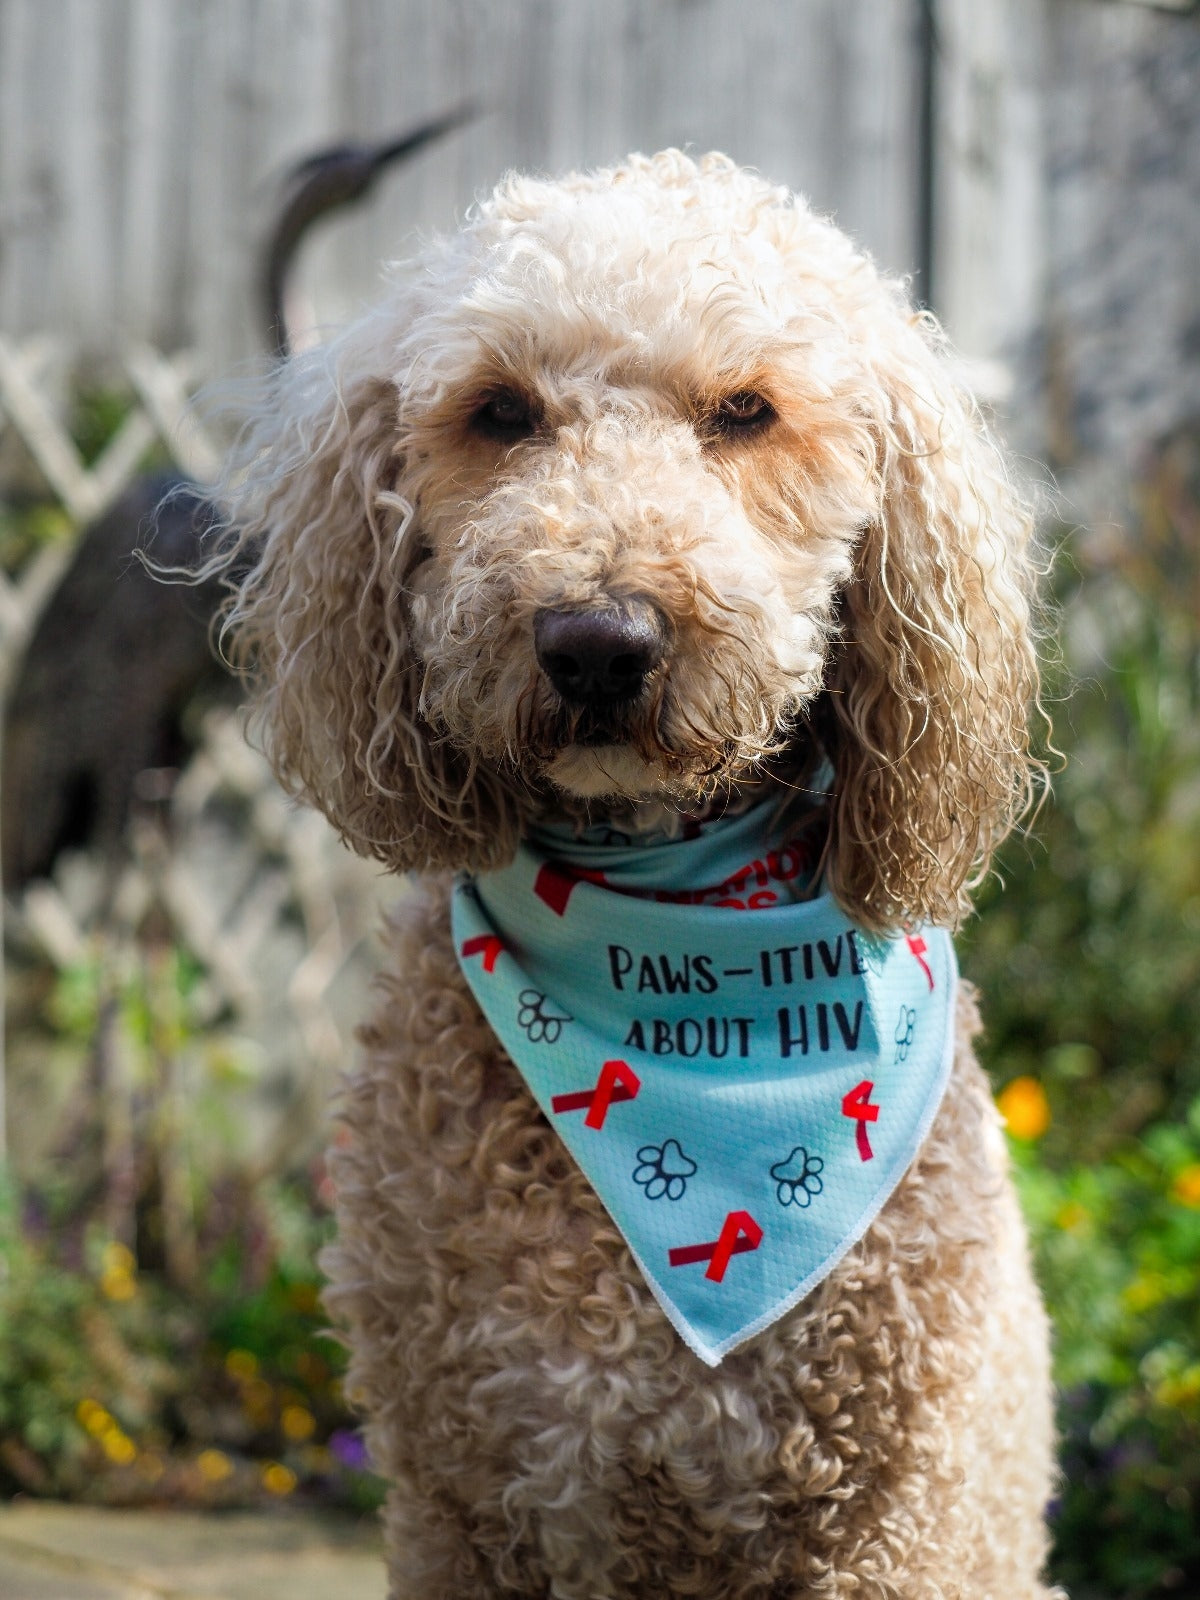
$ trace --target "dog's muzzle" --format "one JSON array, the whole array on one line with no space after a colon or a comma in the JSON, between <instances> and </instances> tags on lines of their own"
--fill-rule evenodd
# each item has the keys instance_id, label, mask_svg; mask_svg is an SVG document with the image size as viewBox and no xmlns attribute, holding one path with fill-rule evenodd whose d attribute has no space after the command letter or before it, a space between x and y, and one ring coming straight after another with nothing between
<instances>
[{"instance_id":1,"label":"dog's muzzle","mask_svg":"<svg viewBox=\"0 0 1200 1600\"><path fill-rule=\"evenodd\" d=\"M662 616L652 604L637 599L584 608L543 608L534 617L534 641L538 663L552 686L567 705L596 710L619 706L636 698L665 655L666 632Z\"/></svg>"}]
</instances>

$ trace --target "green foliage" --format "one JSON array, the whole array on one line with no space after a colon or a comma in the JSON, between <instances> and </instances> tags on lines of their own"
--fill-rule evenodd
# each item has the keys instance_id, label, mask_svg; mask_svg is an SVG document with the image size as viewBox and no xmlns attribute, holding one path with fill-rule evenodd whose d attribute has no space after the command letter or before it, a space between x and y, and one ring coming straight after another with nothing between
<instances>
[{"instance_id":1,"label":"green foliage","mask_svg":"<svg viewBox=\"0 0 1200 1600\"><path fill-rule=\"evenodd\" d=\"M99 382L76 384L72 392L70 412L67 421L71 437L86 465L93 465L121 430L136 402L127 388ZM164 442L156 439L141 457L139 471L145 472L170 464L170 453Z\"/></svg>"},{"instance_id":2,"label":"green foliage","mask_svg":"<svg viewBox=\"0 0 1200 1600\"><path fill-rule=\"evenodd\" d=\"M37 495L0 499L0 573L18 574L43 546L70 539L78 531L69 512L55 500ZM64 424L85 466L92 467L120 432L136 402L128 389L95 382L73 386ZM141 455L137 471L146 472L171 466L172 456L163 439L155 438Z\"/></svg>"},{"instance_id":3,"label":"green foliage","mask_svg":"<svg viewBox=\"0 0 1200 1600\"><path fill-rule=\"evenodd\" d=\"M20 1194L0 1189L0 1493L17 1490L117 1503L164 1500L205 1505L247 1504L302 1492L356 1508L377 1503L378 1493L341 1395L342 1350L325 1330L316 1257L331 1231L328 1188L320 1162L265 1182L255 1180L235 1135L248 1075L237 1067L236 1043L203 1016L203 973L180 953L148 941L120 950L100 944L61 975L48 1001L48 1019L58 1041L78 1045L80 1090L57 1156L47 1157ZM118 1058L125 1092L117 1097L107 1076ZM179 1085L187 1085L187 1119L178 1115Z\"/></svg>"},{"instance_id":4,"label":"green foliage","mask_svg":"<svg viewBox=\"0 0 1200 1600\"><path fill-rule=\"evenodd\" d=\"M1104 548L1077 536L1059 562L1064 665L1050 689L1057 702L1055 738L1066 758L1031 840L1013 840L1002 863L1003 892L993 887L961 946L964 969L982 989L987 1029L984 1054L998 1087L1017 1077L1039 1077L1053 1112L1044 1139L1018 1144L1018 1175L1055 1328L1065 1478L1056 1523L1055 1574L1074 1593L1125 1599L1200 1589L1200 910L1200 448L1185 437L1164 450L1145 484L1135 533Z\"/></svg>"},{"instance_id":5,"label":"green foliage","mask_svg":"<svg viewBox=\"0 0 1200 1600\"><path fill-rule=\"evenodd\" d=\"M39 501L22 507L0 501L0 571L8 574L18 572L33 555L45 545L68 539L74 529L68 512L56 504Z\"/></svg>"},{"instance_id":6,"label":"green foliage","mask_svg":"<svg viewBox=\"0 0 1200 1600\"><path fill-rule=\"evenodd\" d=\"M1056 1520L1056 1575L1074 1595L1098 1590L1107 1597L1160 1595L1185 1584L1192 1593L1200 1576L1200 1545L1194 1508L1200 1496L1200 1107L1183 1129L1157 1124L1104 1160L1088 1165L1071 1162L1058 1171L1039 1165L1030 1150L1021 1151L1018 1177L1037 1248L1039 1274L1054 1317L1064 1480Z\"/></svg>"},{"instance_id":7,"label":"green foliage","mask_svg":"<svg viewBox=\"0 0 1200 1600\"><path fill-rule=\"evenodd\" d=\"M120 429L130 411L130 400L127 394L114 388L94 384L80 386L73 392L70 422L70 431L75 444L85 462L90 465L98 458Z\"/></svg>"},{"instance_id":8,"label":"green foliage","mask_svg":"<svg viewBox=\"0 0 1200 1600\"><path fill-rule=\"evenodd\" d=\"M260 1199L249 1231L259 1230L260 1281L247 1283L248 1239L225 1238L211 1265L184 1290L160 1272L142 1272L130 1250L90 1228L80 1263L64 1261L54 1238L35 1219L18 1217L11 1193L0 1208L0 1492L23 1491L115 1503L157 1501L214 1505L244 1504L300 1492L361 1509L379 1498L341 1398L341 1348L324 1332L315 1259L330 1222L299 1192L279 1187ZM271 1214L296 1238L304 1238L303 1260L288 1261L276 1253Z\"/></svg>"}]
</instances>

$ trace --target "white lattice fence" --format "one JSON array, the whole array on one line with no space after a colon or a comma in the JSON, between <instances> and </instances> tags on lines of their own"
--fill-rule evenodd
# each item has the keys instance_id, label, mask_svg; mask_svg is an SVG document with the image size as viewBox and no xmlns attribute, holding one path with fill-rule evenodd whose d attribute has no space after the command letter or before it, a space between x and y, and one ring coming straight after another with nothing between
<instances>
[{"instance_id":1,"label":"white lattice fence","mask_svg":"<svg viewBox=\"0 0 1200 1600\"><path fill-rule=\"evenodd\" d=\"M45 484L47 493L60 503L78 530L113 504L137 474L150 448L162 444L181 470L202 483L214 478L221 453L192 413L191 402L198 376L197 359L187 351L168 356L142 344L128 349L122 364L130 385L130 405L123 423L90 465L83 461L54 397L65 392L61 378L65 352L55 340L43 336L17 345L0 336L0 431L14 431ZM0 660L7 672L14 655L19 653L45 601L70 560L73 542L65 540L43 547L19 575L0 573Z\"/></svg>"},{"instance_id":2,"label":"white lattice fence","mask_svg":"<svg viewBox=\"0 0 1200 1600\"><path fill-rule=\"evenodd\" d=\"M145 927L187 955L204 974L192 1004L196 1015L252 1041L264 1067L254 1140L256 1160L268 1169L319 1129L333 1075L346 1054L348 1022L360 1011L370 960L367 939L379 912L378 874L348 853L321 819L290 804L278 790L263 759L246 745L239 713L215 709L204 716L194 757L174 784L148 773L147 793L170 794L131 826L125 852L117 865L69 857L7 907L9 944L19 962L67 973L101 954L116 973L129 967ZM65 510L74 532L39 548L18 571L0 574L0 672L11 683L28 640L89 521L116 503L153 446L163 446L180 469L201 483L215 474L220 451L190 411L198 364L186 353L168 356L142 345L129 349L121 364L128 383L128 412L98 456L87 464L70 435L62 350L47 338L16 345L0 338L0 425L26 486L40 475L44 495ZM12 1122L50 1131L55 1123L51 1094L43 1092L37 1042L21 1036L9 1053ZM18 1163L36 1160L42 1139L23 1136L13 1154Z\"/></svg>"}]
</instances>

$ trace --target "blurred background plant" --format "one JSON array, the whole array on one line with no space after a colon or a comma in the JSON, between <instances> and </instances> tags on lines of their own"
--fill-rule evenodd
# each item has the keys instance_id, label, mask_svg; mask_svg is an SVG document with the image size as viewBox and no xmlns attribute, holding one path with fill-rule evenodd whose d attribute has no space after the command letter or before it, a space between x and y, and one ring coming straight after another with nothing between
<instances>
[{"instance_id":1,"label":"blurred background plant","mask_svg":"<svg viewBox=\"0 0 1200 1600\"><path fill-rule=\"evenodd\" d=\"M376 912L374 876L279 796L262 761L246 748L237 714L198 706L191 720L197 748L186 780L142 784L124 852L66 850L49 877L9 896L6 921L9 1126L22 1131L0 1172L0 1496L23 1493L118 1505L244 1506L300 1499L361 1512L381 1496L341 1389L342 1352L320 1311L318 1253L332 1231L331 1194L322 1159L331 1073L346 1055L339 1017L361 1013L366 972L374 965L365 936ZM11 497L0 513L0 573L17 575L42 551L74 543L73 521L52 499ZM93 464L129 424L135 399L121 387L84 386L65 409L64 426L82 461ZM165 453L155 442L141 466L162 467Z\"/></svg>"},{"instance_id":2,"label":"blurred background plant","mask_svg":"<svg viewBox=\"0 0 1200 1600\"><path fill-rule=\"evenodd\" d=\"M56 1126L35 1160L13 1160L13 1175L0 1190L0 1494L20 1491L111 1503L250 1504L301 1495L356 1510L376 1504L377 1489L340 1389L341 1349L327 1334L319 1302L318 1254L331 1229L329 1184L311 1140L300 1139L281 1159L264 1159L251 1138L260 1064L225 1012L213 1015L196 959L142 927L132 939L98 927L82 960L55 970L26 949L23 978L39 980L23 998L27 1049L40 1049L66 1092L58 1103Z\"/></svg>"},{"instance_id":3,"label":"blurred background plant","mask_svg":"<svg viewBox=\"0 0 1200 1600\"><path fill-rule=\"evenodd\" d=\"M1081 530L1065 535L1055 568L1063 658L1049 678L1056 740L1066 759L1031 837L1014 839L960 946L963 968L982 990L986 1032L983 1051L1009 1124L1021 1190L1055 1327L1064 1478L1056 1519L1056 1576L1072 1593L1135 1596L1200 1591L1200 432L1185 430L1156 452L1137 485L1126 534L1103 536Z\"/></svg>"},{"instance_id":4,"label":"blurred background plant","mask_svg":"<svg viewBox=\"0 0 1200 1600\"><path fill-rule=\"evenodd\" d=\"M247 1086L225 1029L199 1024L188 1004L196 979L191 963L169 947L148 951L146 961L114 984L99 940L96 959L60 975L50 990L43 1024L67 1053L78 1049L77 1092L64 1114L56 1155L39 1161L35 1176L0 1190L0 1489L118 1503L246 1504L304 1493L354 1509L375 1504L376 1492L340 1390L341 1348L324 1332L316 1257L330 1232L329 1189L319 1157L267 1175L238 1147ZM130 1092L115 1117L96 1063L97 1040L110 1056L120 1055ZM177 1086L187 1076L186 1113Z\"/></svg>"}]
</instances>

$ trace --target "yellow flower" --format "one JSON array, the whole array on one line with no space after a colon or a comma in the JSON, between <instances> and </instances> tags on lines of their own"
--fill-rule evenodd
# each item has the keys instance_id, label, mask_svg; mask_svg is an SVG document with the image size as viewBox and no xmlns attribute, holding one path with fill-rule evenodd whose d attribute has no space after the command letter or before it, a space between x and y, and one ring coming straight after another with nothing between
<instances>
[{"instance_id":1,"label":"yellow flower","mask_svg":"<svg viewBox=\"0 0 1200 1600\"><path fill-rule=\"evenodd\" d=\"M1171 1188L1171 1197L1184 1205L1195 1208L1200 1208L1200 1163L1192 1163L1182 1169L1176 1176Z\"/></svg>"},{"instance_id":2,"label":"yellow flower","mask_svg":"<svg viewBox=\"0 0 1200 1600\"><path fill-rule=\"evenodd\" d=\"M98 1437L114 1424L112 1417L104 1408L91 1398L85 1398L76 1406L76 1417L84 1428L95 1437Z\"/></svg>"},{"instance_id":3,"label":"yellow flower","mask_svg":"<svg viewBox=\"0 0 1200 1600\"><path fill-rule=\"evenodd\" d=\"M997 1097L997 1104L1011 1134L1019 1139L1032 1140L1039 1138L1046 1132L1051 1120L1051 1113L1045 1093L1039 1081L1029 1076L1022 1076L1011 1081Z\"/></svg>"},{"instance_id":4,"label":"yellow flower","mask_svg":"<svg viewBox=\"0 0 1200 1600\"><path fill-rule=\"evenodd\" d=\"M135 1280L128 1272L113 1270L104 1272L100 1279L101 1291L110 1299L117 1301L127 1301L137 1294L137 1286Z\"/></svg>"},{"instance_id":5,"label":"yellow flower","mask_svg":"<svg viewBox=\"0 0 1200 1600\"><path fill-rule=\"evenodd\" d=\"M1162 1303L1169 1292L1169 1286L1163 1274L1158 1272L1142 1270L1138 1272L1130 1281L1122 1292L1122 1299L1125 1305L1135 1313L1150 1310Z\"/></svg>"},{"instance_id":6,"label":"yellow flower","mask_svg":"<svg viewBox=\"0 0 1200 1600\"><path fill-rule=\"evenodd\" d=\"M124 1432L112 1414L89 1396L78 1402L75 1412L77 1419L90 1435L98 1440L106 1455L117 1465L127 1465L137 1457L138 1452L135 1444Z\"/></svg>"},{"instance_id":7,"label":"yellow flower","mask_svg":"<svg viewBox=\"0 0 1200 1600\"><path fill-rule=\"evenodd\" d=\"M128 1465L136 1459L137 1452L135 1443L114 1423L103 1435L101 1439L102 1448L109 1459L118 1465Z\"/></svg>"},{"instance_id":8,"label":"yellow flower","mask_svg":"<svg viewBox=\"0 0 1200 1600\"><path fill-rule=\"evenodd\" d=\"M126 1301L134 1297L137 1291L136 1278L136 1260L132 1252L123 1244L117 1241L111 1241L103 1247L101 1254L101 1272L99 1281L102 1292L111 1300Z\"/></svg>"},{"instance_id":9,"label":"yellow flower","mask_svg":"<svg viewBox=\"0 0 1200 1600\"><path fill-rule=\"evenodd\" d=\"M1154 1388L1154 1398L1162 1405L1177 1409L1193 1406L1200 1397L1200 1366L1191 1366L1181 1373L1164 1379Z\"/></svg>"},{"instance_id":10,"label":"yellow flower","mask_svg":"<svg viewBox=\"0 0 1200 1600\"><path fill-rule=\"evenodd\" d=\"M289 1404L283 1408L280 1419L282 1431L288 1439L297 1442L302 1442L310 1438L315 1430L316 1422L312 1413L306 1408L297 1404Z\"/></svg>"},{"instance_id":11,"label":"yellow flower","mask_svg":"<svg viewBox=\"0 0 1200 1600\"><path fill-rule=\"evenodd\" d=\"M1089 1220L1089 1212L1079 1201L1068 1201L1063 1204L1055 1215L1055 1223L1062 1229L1066 1231L1074 1231L1083 1227Z\"/></svg>"},{"instance_id":12,"label":"yellow flower","mask_svg":"<svg viewBox=\"0 0 1200 1600\"><path fill-rule=\"evenodd\" d=\"M258 1359L251 1352L240 1349L231 1349L224 1360L227 1373L237 1381L242 1382L248 1381L256 1377L259 1367Z\"/></svg>"},{"instance_id":13,"label":"yellow flower","mask_svg":"<svg viewBox=\"0 0 1200 1600\"><path fill-rule=\"evenodd\" d=\"M272 1494L283 1496L292 1493L295 1489L298 1481L295 1473L281 1463L271 1462L263 1466L261 1476L265 1488Z\"/></svg>"},{"instance_id":14,"label":"yellow flower","mask_svg":"<svg viewBox=\"0 0 1200 1600\"><path fill-rule=\"evenodd\" d=\"M212 1485L229 1477L234 1471L233 1464L228 1456L221 1451L211 1448L202 1451L196 1460L196 1466L204 1480Z\"/></svg>"},{"instance_id":15,"label":"yellow flower","mask_svg":"<svg viewBox=\"0 0 1200 1600\"><path fill-rule=\"evenodd\" d=\"M101 1256L101 1266L104 1273L113 1272L131 1276L136 1270L136 1262L132 1252L123 1243L112 1241L104 1246Z\"/></svg>"}]
</instances>

